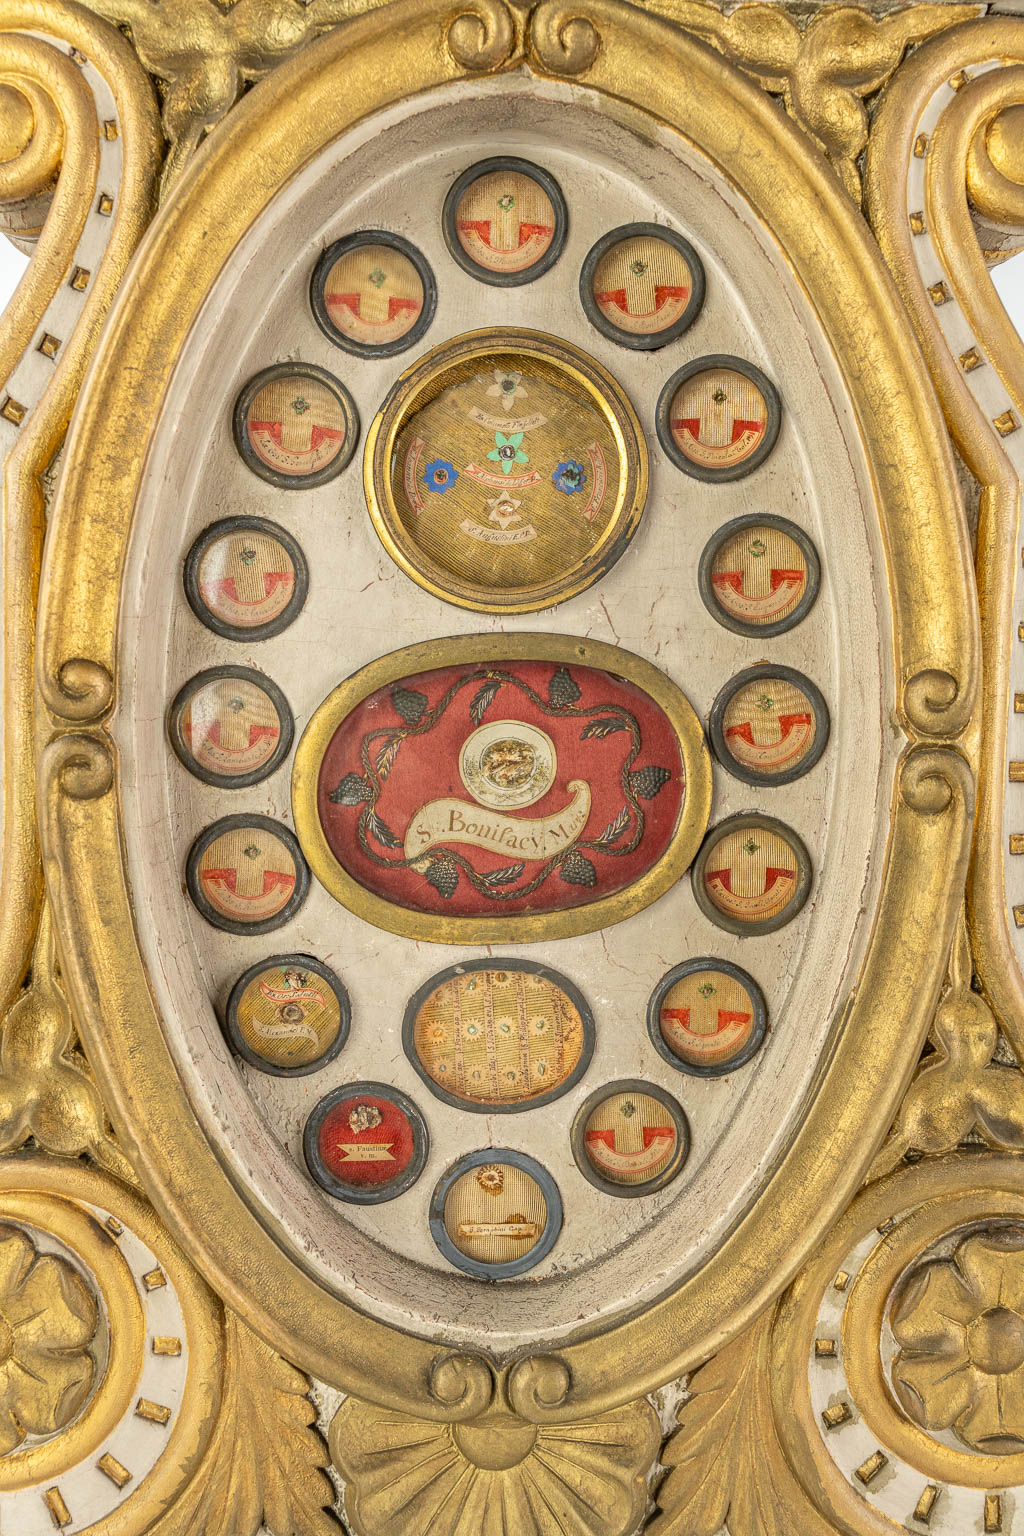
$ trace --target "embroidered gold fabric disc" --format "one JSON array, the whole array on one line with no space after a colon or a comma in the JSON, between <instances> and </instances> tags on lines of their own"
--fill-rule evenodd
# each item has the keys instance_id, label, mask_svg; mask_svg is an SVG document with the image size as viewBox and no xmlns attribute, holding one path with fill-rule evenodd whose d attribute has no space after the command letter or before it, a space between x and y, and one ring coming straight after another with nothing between
<instances>
[{"instance_id":1,"label":"embroidered gold fabric disc","mask_svg":"<svg viewBox=\"0 0 1024 1536\"><path fill-rule=\"evenodd\" d=\"M450 1095L483 1104L521 1103L556 1090L576 1068L584 1046L584 1032L580 1012L563 990L548 977L521 970L477 970L445 981L419 1006L413 1029L413 1047L429 1078Z\"/></svg>"}]
</instances>

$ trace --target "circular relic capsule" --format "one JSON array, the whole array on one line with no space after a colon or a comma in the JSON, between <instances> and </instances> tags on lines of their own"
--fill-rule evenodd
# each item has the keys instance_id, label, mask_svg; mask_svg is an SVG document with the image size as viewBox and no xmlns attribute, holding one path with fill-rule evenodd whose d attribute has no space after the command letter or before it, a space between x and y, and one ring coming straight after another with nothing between
<instances>
[{"instance_id":1,"label":"circular relic capsule","mask_svg":"<svg viewBox=\"0 0 1024 1536\"><path fill-rule=\"evenodd\" d=\"M656 986L648 1007L648 1032L658 1053L676 1069L696 1076L715 1077L729 1073L751 1060L763 1042L767 1026L767 1008L762 992L752 977L738 966L716 958L696 958L673 967Z\"/></svg>"},{"instance_id":2,"label":"circular relic capsule","mask_svg":"<svg viewBox=\"0 0 1024 1536\"><path fill-rule=\"evenodd\" d=\"M591 1012L581 993L563 976L534 962L490 958L458 964L432 977L413 995L406 1009L403 1032L405 1050L422 1079L437 1097L459 1108L482 1113L507 1113L534 1108L556 1099L573 1087L586 1071L593 1053L594 1027Z\"/></svg>"},{"instance_id":3,"label":"circular relic capsule","mask_svg":"<svg viewBox=\"0 0 1024 1536\"><path fill-rule=\"evenodd\" d=\"M417 1106L408 1096L387 1084L366 1081L340 1086L320 1100L307 1119L303 1136L304 1156L311 1175L324 1190L336 1198L355 1204L377 1204L396 1198L410 1188L421 1175L430 1145L426 1124Z\"/></svg>"},{"instance_id":4,"label":"circular relic capsule","mask_svg":"<svg viewBox=\"0 0 1024 1536\"><path fill-rule=\"evenodd\" d=\"M770 933L784 926L798 914L808 897L812 881L811 861L803 842L792 829L774 818L754 812L731 816L710 831L691 869L692 888L698 904L707 917L725 930L743 936Z\"/></svg>"},{"instance_id":5,"label":"circular relic capsule","mask_svg":"<svg viewBox=\"0 0 1024 1536\"><path fill-rule=\"evenodd\" d=\"M763 463L775 446L781 423L781 401L775 386L759 368L730 354L697 358L676 371L664 386L657 406L656 423L660 444L675 465L689 475L706 482L729 482L745 477Z\"/></svg>"},{"instance_id":6,"label":"circular relic capsule","mask_svg":"<svg viewBox=\"0 0 1024 1536\"><path fill-rule=\"evenodd\" d=\"M308 590L308 569L304 554L292 535L272 521L253 517L237 517L220 521L206 528L189 550L184 567L184 588L189 603L197 618L209 629L227 639L250 643L270 638L288 627L301 612Z\"/></svg>"},{"instance_id":7,"label":"circular relic capsule","mask_svg":"<svg viewBox=\"0 0 1024 1536\"><path fill-rule=\"evenodd\" d=\"M226 1011L226 1029L233 1050L249 1064L274 1076L300 1076L316 1071L338 1056L348 1038L351 1006L344 985L329 967L307 955L286 954L271 957L250 967L238 978L229 996Z\"/></svg>"},{"instance_id":8,"label":"circular relic capsule","mask_svg":"<svg viewBox=\"0 0 1024 1536\"><path fill-rule=\"evenodd\" d=\"M233 418L235 442L244 462L261 478L282 489L305 489L320 485L336 477L350 461L359 438L359 419L354 401L341 382L324 369L309 364L281 363L263 370L248 382L237 398Z\"/></svg>"},{"instance_id":9,"label":"circular relic capsule","mask_svg":"<svg viewBox=\"0 0 1024 1536\"><path fill-rule=\"evenodd\" d=\"M329 246L319 258L311 278L310 301L316 321L328 339L348 352L365 357L386 357L400 353L416 343L430 326L436 309L437 293L433 272L422 253L404 238L383 230L364 230L348 235Z\"/></svg>"},{"instance_id":10,"label":"circular relic capsule","mask_svg":"<svg viewBox=\"0 0 1024 1536\"><path fill-rule=\"evenodd\" d=\"M201 832L192 845L186 863L186 885L197 911L212 925L227 932L245 935L263 934L279 928L295 915L307 895L310 875L294 834L283 824L263 815L243 814L220 819Z\"/></svg>"},{"instance_id":11,"label":"circular relic capsule","mask_svg":"<svg viewBox=\"0 0 1024 1536\"><path fill-rule=\"evenodd\" d=\"M689 328L703 307L706 277L701 259L688 241L667 227L646 222L619 226L597 241L584 261L580 277L580 298L587 316L600 333L620 345L635 350L657 349L675 340Z\"/></svg>"},{"instance_id":12,"label":"circular relic capsule","mask_svg":"<svg viewBox=\"0 0 1024 1536\"><path fill-rule=\"evenodd\" d=\"M829 712L819 689L801 673L790 668L764 663L748 668L729 681L716 698L709 719L709 734L718 759L734 776L747 783L768 786L786 784L804 775L819 761L827 745L830 728Z\"/></svg>"},{"instance_id":13,"label":"circular relic capsule","mask_svg":"<svg viewBox=\"0 0 1024 1536\"><path fill-rule=\"evenodd\" d=\"M651 1194L665 1187L679 1173L689 1153L690 1139L686 1115L673 1096L657 1085L639 1080L623 1080L602 1086L585 1101L575 1117L571 1133L571 1145L577 1165L589 1182L605 1193L620 1197L636 1197Z\"/></svg>"},{"instance_id":14,"label":"circular relic capsule","mask_svg":"<svg viewBox=\"0 0 1024 1536\"><path fill-rule=\"evenodd\" d=\"M461 267L479 280L497 286L516 286L532 281L553 267L564 247L568 228L567 208L560 187L551 175L531 162L513 157L495 157L479 162L462 173L451 186L443 208L443 233L450 253Z\"/></svg>"},{"instance_id":15,"label":"circular relic capsule","mask_svg":"<svg viewBox=\"0 0 1024 1536\"><path fill-rule=\"evenodd\" d=\"M265 675L246 667L226 666L205 670L188 681L174 698L169 715L169 736L176 755L196 778L221 788L242 788L259 782L273 773L289 752L293 736L293 719L283 692Z\"/></svg>"},{"instance_id":16,"label":"circular relic capsule","mask_svg":"<svg viewBox=\"0 0 1024 1536\"><path fill-rule=\"evenodd\" d=\"M465 787L477 802L495 809L514 809L529 806L544 796L555 781L557 770L557 754L551 737L542 729L517 720L498 720L482 725L467 738L459 754L459 772Z\"/></svg>"},{"instance_id":17,"label":"circular relic capsule","mask_svg":"<svg viewBox=\"0 0 1024 1536\"><path fill-rule=\"evenodd\" d=\"M700 592L706 607L724 627L751 638L767 638L792 629L806 617L817 597L820 585L820 561L815 547L804 531L788 520L766 514L753 514L730 521L713 536L702 553L698 575Z\"/></svg>"},{"instance_id":18,"label":"circular relic capsule","mask_svg":"<svg viewBox=\"0 0 1024 1536\"><path fill-rule=\"evenodd\" d=\"M499 1279L516 1277L536 1266L552 1249L562 1225L562 1202L554 1179L540 1164L524 1154L504 1148L486 1148L461 1157L439 1180L431 1200L430 1229L440 1251L453 1266L480 1278Z\"/></svg>"},{"instance_id":19,"label":"circular relic capsule","mask_svg":"<svg viewBox=\"0 0 1024 1536\"><path fill-rule=\"evenodd\" d=\"M627 397L610 374L582 350L543 333L512 329L469 332L425 355L397 381L367 433L363 464L368 506L378 536L397 565L428 591L462 606L487 612L532 611L566 600L599 579L624 554L642 516L647 490L647 449L642 429Z\"/></svg>"}]
</instances>

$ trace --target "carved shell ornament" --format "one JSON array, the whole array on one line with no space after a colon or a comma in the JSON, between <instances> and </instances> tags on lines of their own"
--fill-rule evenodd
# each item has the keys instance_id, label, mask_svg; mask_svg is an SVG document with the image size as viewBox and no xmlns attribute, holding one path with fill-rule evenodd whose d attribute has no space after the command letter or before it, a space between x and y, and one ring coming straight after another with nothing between
<instances>
[{"instance_id":1,"label":"carved shell ornament","mask_svg":"<svg viewBox=\"0 0 1024 1536\"><path fill-rule=\"evenodd\" d=\"M1021 22L961 5L721 9L702 0L466 5L97 0L16 0L0 22L1 225L32 255L0 332L5 607L0 996L0 1530L120 1536L418 1536L714 1536L1014 1530L1024 1471L1019 932L1016 696L1023 359L985 265L1021 237Z\"/></svg>"}]
</instances>

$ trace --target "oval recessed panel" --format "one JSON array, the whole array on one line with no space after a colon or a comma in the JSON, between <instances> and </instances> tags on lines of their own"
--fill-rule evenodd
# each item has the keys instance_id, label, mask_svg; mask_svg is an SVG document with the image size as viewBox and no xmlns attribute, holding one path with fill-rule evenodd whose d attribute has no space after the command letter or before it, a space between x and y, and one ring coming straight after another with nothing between
<instances>
[{"instance_id":1,"label":"oval recessed panel","mask_svg":"<svg viewBox=\"0 0 1024 1536\"><path fill-rule=\"evenodd\" d=\"M258 1259L297 1334L326 1340L346 1306L402 1331L401 1361L428 1339L513 1353L617 1326L720 1261L791 1150L860 970L880 889L899 740L892 732L891 601L870 470L844 376L804 288L733 184L656 125L607 99L596 112L548 82L508 73L418 98L334 135L245 227L204 295L204 320L181 338L140 472L121 598L116 736L132 909L161 1035L130 1084L165 1145L198 1126L209 1155L196 1174L210 1200L227 1178L248 1212L244 1237L225 1219L203 1233L212 1270ZM393 524L406 564L383 543L354 460L337 478L290 495L251 471L232 441L231 411L246 383L285 357L329 370L349 389L368 438L415 369L444 363L437 392L410 395L379 485L400 512L415 423L435 429L408 474L424 509ZM551 171L569 209L565 249L539 280L500 289L454 261L443 238L444 197L466 167L506 153ZM691 354L749 361L776 384L785 409L772 455L748 477L702 483L670 461L656 436L659 391ZM351 357L319 328L309 300L317 257L360 230L400 237L418 250L437 281L437 312L417 351ZM688 335L653 353L602 333L579 304L586 256L608 232L643 223L675 231L697 252L708 276L704 306ZM166 736L170 704L200 672L242 666L273 679L289 703L299 740L275 773L240 790L209 783L180 767ZM773 634L771 662L813 679L832 711L828 748L812 771L791 782L750 785L710 758L700 728L725 686L760 661ZM214 922L181 890L192 843L234 813L268 819L278 840L293 830L314 878L270 938ZM700 901L689 871L714 832L739 813L775 818L807 847L814 885L783 926L729 925ZM316 957L344 982L353 1021L343 1050L307 1075L265 1069L284 1038L263 1027L316 1028L315 999L267 998L258 1063L235 1051L220 1026L238 978L280 956ZM518 979L508 992L528 1023L464 1012L463 1061L446 1064L441 1041L403 1048L410 1002L481 963L496 975L528 964L593 1014L593 1046L578 1050L570 1014L550 1050ZM617 505L613 455L598 517L586 519L596 476L586 448L627 419L600 410L571 350L583 348L605 399L628 404L651 479L644 510L596 549ZM507 1163L513 1151L546 1171L563 1202L550 1251L544 1211L490 1194L465 1159ZM197 863L197 894L274 886L283 871L263 858L262 832ZM472 1172L473 1209L448 1202L459 1257L493 1265L529 1252L532 1267L495 1284L441 1249L433 1195L451 1168ZM498 330L565 353L557 372L532 375L491 339L458 379L447 366L471 333ZM648 1033L648 1005L667 972L695 956L714 957L716 996L682 988L666 999L667 1056ZM636 1095L680 1105L690 1146L664 1183L652 1147L670 1122ZM743 998L724 988L732 965L756 980L772 1025L747 1061ZM387 1096L410 1100L425 1125L422 1174L403 1187L408 1140ZM549 592L530 618L506 602L532 575L513 564L525 549ZM764 893L735 860L703 862L715 889ZM570 1132L588 1098L628 1095L593 1121L578 1164ZM454 600L452 565L476 584L485 613ZM396 296L368 270L359 315ZM495 1065L517 1112L472 1075ZM459 418L466 442L440 417L452 402L489 419ZM303 1134L317 1103L325 1107L311 1157ZM317 1306L304 1309L291 1274L316 1286ZM174 1083L147 1094L162 1052ZM649 1158L633 1183L606 1175ZM351 1198L378 1180L388 1199Z\"/></svg>"},{"instance_id":2,"label":"oval recessed panel","mask_svg":"<svg viewBox=\"0 0 1024 1536\"><path fill-rule=\"evenodd\" d=\"M463 637L388 655L336 689L315 714L296 753L292 802L299 839L318 879L351 910L379 927L434 942L457 938L476 942L582 933L635 912L665 892L687 868L706 826L710 803L710 769L699 721L684 695L657 668L616 648L547 636Z\"/></svg>"}]
</instances>

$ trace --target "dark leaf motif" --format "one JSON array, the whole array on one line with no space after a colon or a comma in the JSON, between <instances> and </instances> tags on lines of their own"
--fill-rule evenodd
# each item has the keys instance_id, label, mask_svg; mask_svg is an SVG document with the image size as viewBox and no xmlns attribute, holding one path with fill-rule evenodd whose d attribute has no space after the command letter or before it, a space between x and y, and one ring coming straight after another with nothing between
<instances>
[{"instance_id":1,"label":"dark leaf motif","mask_svg":"<svg viewBox=\"0 0 1024 1536\"><path fill-rule=\"evenodd\" d=\"M627 729L624 720L616 718L603 718L592 721L585 725L581 733L581 740L592 739L601 739L615 732Z\"/></svg>"},{"instance_id":2,"label":"dark leaf motif","mask_svg":"<svg viewBox=\"0 0 1024 1536\"><path fill-rule=\"evenodd\" d=\"M470 713L474 723L479 726L485 713L494 699L501 686L501 679L488 679L474 697L470 705Z\"/></svg>"},{"instance_id":3,"label":"dark leaf motif","mask_svg":"<svg viewBox=\"0 0 1024 1536\"><path fill-rule=\"evenodd\" d=\"M367 821L367 828L371 835L383 846L390 849L396 849L402 847L402 842L389 827L375 812L370 812Z\"/></svg>"},{"instance_id":4,"label":"dark leaf motif","mask_svg":"<svg viewBox=\"0 0 1024 1536\"><path fill-rule=\"evenodd\" d=\"M459 872L456 863L450 856L443 855L432 863L425 876L427 882L433 886L444 899L450 899L459 884Z\"/></svg>"},{"instance_id":5,"label":"dark leaf motif","mask_svg":"<svg viewBox=\"0 0 1024 1536\"><path fill-rule=\"evenodd\" d=\"M549 685L549 703L556 708L562 708L576 703L581 696L581 690L564 664L554 674Z\"/></svg>"},{"instance_id":6,"label":"dark leaf motif","mask_svg":"<svg viewBox=\"0 0 1024 1536\"><path fill-rule=\"evenodd\" d=\"M599 848L605 848L609 847L619 840L629 825L630 815L628 806L623 806L621 810L616 817L603 831L595 841L595 845Z\"/></svg>"},{"instance_id":7,"label":"dark leaf motif","mask_svg":"<svg viewBox=\"0 0 1024 1536\"><path fill-rule=\"evenodd\" d=\"M523 873L525 867L523 863L518 863L493 870L480 876L481 882L489 887L503 886L514 883Z\"/></svg>"},{"instance_id":8,"label":"dark leaf motif","mask_svg":"<svg viewBox=\"0 0 1024 1536\"><path fill-rule=\"evenodd\" d=\"M393 765L403 738L400 736L396 736L386 743L377 754L375 761L375 769L380 780L386 779Z\"/></svg>"},{"instance_id":9,"label":"dark leaf motif","mask_svg":"<svg viewBox=\"0 0 1024 1536\"><path fill-rule=\"evenodd\" d=\"M649 800L655 797L672 776L670 771L660 766L650 765L629 774L629 781L634 794L641 799Z\"/></svg>"},{"instance_id":10,"label":"dark leaf motif","mask_svg":"<svg viewBox=\"0 0 1024 1536\"><path fill-rule=\"evenodd\" d=\"M349 772L342 779L338 785L329 795L330 802L347 806L354 806L373 799L373 788L365 778Z\"/></svg>"},{"instance_id":11,"label":"dark leaf motif","mask_svg":"<svg viewBox=\"0 0 1024 1536\"><path fill-rule=\"evenodd\" d=\"M405 723L410 726L418 724L428 705L428 697L417 690L406 689L399 686L394 688L391 695L393 707Z\"/></svg>"},{"instance_id":12,"label":"dark leaf motif","mask_svg":"<svg viewBox=\"0 0 1024 1536\"><path fill-rule=\"evenodd\" d=\"M578 849L571 849L563 861L560 870L560 878L567 884L593 888L596 884L597 878L596 869L592 862L580 853Z\"/></svg>"}]
</instances>

